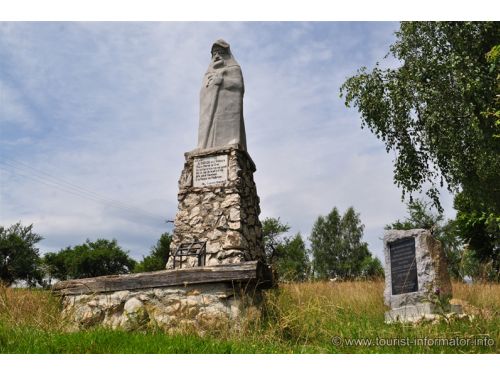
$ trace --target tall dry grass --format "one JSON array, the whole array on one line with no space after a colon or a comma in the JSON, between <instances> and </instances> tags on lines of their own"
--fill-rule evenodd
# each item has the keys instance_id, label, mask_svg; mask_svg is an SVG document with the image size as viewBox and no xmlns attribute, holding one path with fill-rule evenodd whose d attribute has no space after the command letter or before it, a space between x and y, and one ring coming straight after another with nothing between
<instances>
[{"instance_id":1,"label":"tall dry grass","mask_svg":"<svg viewBox=\"0 0 500 375\"><path fill-rule=\"evenodd\" d=\"M421 336L438 337L451 331L458 330L468 334L478 334L489 333L498 339L498 329L491 330L499 316L500 306L500 285L494 284L466 285L462 283L453 283L455 298L467 305L467 312L481 318L473 323L461 321L456 322L454 326L444 327L442 325L430 324L414 327L410 325L387 325L384 321L384 313L387 309L383 300L384 281L354 281L352 282L313 282L282 284L278 289L267 291L264 298L264 312L259 321L253 320L253 325L241 331L241 336L247 338L252 336L256 339L263 340L269 343L282 342L304 347L304 351L315 350L322 351L330 343L333 336L350 337L378 337Z\"/></svg>"},{"instance_id":2,"label":"tall dry grass","mask_svg":"<svg viewBox=\"0 0 500 375\"><path fill-rule=\"evenodd\" d=\"M31 327L46 330L59 330L64 325L61 319L59 299L53 296L50 292L45 290L9 288L0 284L0 323L6 324L12 327Z\"/></svg>"},{"instance_id":3,"label":"tall dry grass","mask_svg":"<svg viewBox=\"0 0 500 375\"><path fill-rule=\"evenodd\" d=\"M457 299L463 300L474 306L481 308L486 308L498 311L500 311L500 284L479 283L475 284L453 283L453 297Z\"/></svg>"},{"instance_id":4,"label":"tall dry grass","mask_svg":"<svg viewBox=\"0 0 500 375\"><path fill-rule=\"evenodd\" d=\"M278 325L279 329L285 332L289 329L308 331L313 328L317 331L349 316L362 319L381 317L386 309L383 303L383 293L384 285L383 281L328 282L322 281L312 282L281 284L278 289L266 291L264 297L264 314L258 322L269 329L269 325ZM0 285L0 320L14 326L25 325L46 329L52 329L61 327L59 298L44 290L10 288ZM458 299L478 308L486 308L495 312L500 312L500 284L475 284L453 283L453 289L454 299ZM252 317L252 327L255 327L255 317Z\"/></svg>"},{"instance_id":5,"label":"tall dry grass","mask_svg":"<svg viewBox=\"0 0 500 375\"><path fill-rule=\"evenodd\" d=\"M304 346L304 351L316 349L331 341L333 331L337 332L340 326L344 332L358 329L375 330L375 326L383 324L384 308L382 297L383 291L383 282L357 281L359 282L310 282L283 284L277 289L266 291L264 295L263 310L261 317L257 319L253 317L239 332L240 338L247 338L251 337L270 344L278 342ZM236 338L233 330L229 336Z\"/></svg>"},{"instance_id":6,"label":"tall dry grass","mask_svg":"<svg viewBox=\"0 0 500 375\"><path fill-rule=\"evenodd\" d=\"M445 335L479 336L488 335L500 342L499 324L500 298L500 284L485 284L467 285L460 283L453 284L455 298L467 304L468 312L478 316L473 320L460 320L438 324L426 324L414 327L410 325L387 325L384 321L383 289L385 284L381 281L356 281L354 282L312 282L281 284L279 288L264 292L263 310L260 316L254 314L238 326L220 326L206 333L208 338L241 344L250 348L279 348L279 352L371 352L399 352L394 348L372 348L364 347L341 348L332 346L332 337L337 336L346 338L367 337L441 337ZM48 291L4 288L0 286L0 326L23 329L32 327L45 332L65 332L64 322L60 318L60 301ZM406 352L426 352L427 348L406 348ZM483 349L470 347L471 351ZM447 348L448 352L453 352L454 348ZM434 352L439 352L440 348L434 348Z\"/></svg>"}]
</instances>

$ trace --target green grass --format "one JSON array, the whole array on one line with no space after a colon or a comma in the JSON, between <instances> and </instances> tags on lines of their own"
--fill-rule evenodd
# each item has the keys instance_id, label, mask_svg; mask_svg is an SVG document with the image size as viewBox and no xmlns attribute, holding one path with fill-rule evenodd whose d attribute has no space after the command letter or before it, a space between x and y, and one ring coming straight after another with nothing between
<instances>
[{"instance_id":1,"label":"green grass","mask_svg":"<svg viewBox=\"0 0 500 375\"><path fill-rule=\"evenodd\" d=\"M156 331L130 332L95 329L78 332L69 332L59 317L59 301L46 291L19 290L4 288L0 289L0 353L498 353L500 336L500 284L472 285L454 284L454 295L473 318L443 320L437 323L403 324L384 324L384 307L382 298L383 284L379 282L356 282L336 283L316 282L310 283L282 285L278 290L267 291L265 298L265 308L261 318L247 322L239 329L222 329L206 332L201 336L193 332L171 335ZM429 341L441 339L469 339L469 345L425 345L411 345L411 339L425 339ZM494 341L494 345L474 345L473 339L486 339ZM373 345L358 343L347 344L350 339L372 340ZM375 345L377 338L385 340L393 345ZM342 342L339 346L333 342L334 336Z\"/></svg>"},{"instance_id":2,"label":"green grass","mask_svg":"<svg viewBox=\"0 0 500 375\"><path fill-rule=\"evenodd\" d=\"M258 344L247 343L209 338L205 338L194 335L168 335L158 332L145 333L135 332L114 331L98 329L81 332L67 333L46 331L30 328L12 328L0 327L0 353L23 354L70 354L74 353L113 354L121 354L144 353L158 354L162 353L173 354L220 353L226 354L233 353L280 353L287 352L286 348L271 345L265 346Z\"/></svg>"}]
</instances>

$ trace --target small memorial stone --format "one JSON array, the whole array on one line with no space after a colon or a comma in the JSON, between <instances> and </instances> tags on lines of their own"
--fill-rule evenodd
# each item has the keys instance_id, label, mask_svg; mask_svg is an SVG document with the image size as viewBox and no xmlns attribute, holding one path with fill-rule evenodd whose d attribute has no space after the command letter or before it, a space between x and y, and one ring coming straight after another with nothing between
<instances>
[{"instance_id":1,"label":"small memorial stone","mask_svg":"<svg viewBox=\"0 0 500 375\"><path fill-rule=\"evenodd\" d=\"M384 239L385 271L385 290L384 295L386 305L391 309L384 315L387 323L398 321L406 322L419 320L423 318L432 318L439 314L453 312L460 312L460 307L448 304L452 294L450 278L447 269L446 258L440 242L433 237L430 231L423 229L415 229L411 230L390 230L385 232Z\"/></svg>"}]
</instances>

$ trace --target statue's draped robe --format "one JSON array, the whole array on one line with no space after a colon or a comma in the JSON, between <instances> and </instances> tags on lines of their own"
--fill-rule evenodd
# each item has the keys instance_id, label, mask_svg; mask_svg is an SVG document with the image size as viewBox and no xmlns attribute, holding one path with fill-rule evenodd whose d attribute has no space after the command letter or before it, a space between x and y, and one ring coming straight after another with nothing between
<instances>
[{"instance_id":1,"label":"statue's draped robe","mask_svg":"<svg viewBox=\"0 0 500 375\"><path fill-rule=\"evenodd\" d=\"M246 139L243 116L243 105L244 85L241 69L232 56L226 61L224 66L218 69L214 69L212 63L209 67L204 77L200 95L200 118L198 140L198 148L201 149L224 146L234 144L239 144L242 149L246 150ZM222 83L219 85L211 84L207 86L210 77L216 75L222 77Z\"/></svg>"}]
</instances>

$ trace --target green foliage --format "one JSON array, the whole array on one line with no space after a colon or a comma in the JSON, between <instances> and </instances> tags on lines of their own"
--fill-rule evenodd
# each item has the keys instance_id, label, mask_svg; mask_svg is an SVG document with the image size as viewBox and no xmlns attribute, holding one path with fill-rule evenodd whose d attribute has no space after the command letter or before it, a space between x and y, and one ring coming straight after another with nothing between
<instances>
[{"instance_id":1,"label":"green foliage","mask_svg":"<svg viewBox=\"0 0 500 375\"><path fill-rule=\"evenodd\" d=\"M454 202L454 206L457 211L456 219L455 221L458 234L467 245L467 256L465 264L467 265L468 275L474 278L493 281L500 281L500 215L490 212L485 208L478 207L464 194L461 193L456 195Z\"/></svg>"},{"instance_id":2,"label":"green foliage","mask_svg":"<svg viewBox=\"0 0 500 375\"><path fill-rule=\"evenodd\" d=\"M384 269L379 259L375 257L372 257L370 253L362 262L360 275L362 278L371 280L374 279L383 279L385 275Z\"/></svg>"},{"instance_id":3,"label":"green foliage","mask_svg":"<svg viewBox=\"0 0 500 375\"><path fill-rule=\"evenodd\" d=\"M279 218L266 218L262 223L263 238L266 256L266 260L273 270L276 279L282 281L302 281L308 279L310 272L310 263L304 241L299 233L293 237L285 236L290 229L290 225L281 223Z\"/></svg>"},{"instance_id":4,"label":"green foliage","mask_svg":"<svg viewBox=\"0 0 500 375\"><path fill-rule=\"evenodd\" d=\"M39 249L34 246L44 238L32 231L33 225L24 226L19 222L7 228L0 226L0 281L8 285L10 285L18 280L24 280L31 286L42 283L42 273L40 267Z\"/></svg>"},{"instance_id":5,"label":"green foliage","mask_svg":"<svg viewBox=\"0 0 500 375\"><path fill-rule=\"evenodd\" d=\"M57 253L48 253L44 256L43 260L50 276L62 280L77 278L83 278L107 275L128 273L135 267L135 261L128 256L126 252L122 250L115 239L111 241L104 239L99 239L93 242L92 243L89 239L83 244L63 249Z\"/></svg>"},{"instance_id":6,"label":"green foliage","mask_svg":"<svg viewBox=\"0 0 500 375\"><path fill-rule=\"evenodd\" d=\"M477 279L488 281L500 281L500 216L475 208L471 200L461 192L455 195L454 206L457 211L455 220L445 220L442 213L432 211L431 204L420 200L411 201L407 206L409 216L403 221L398 220L384 228L404 230L417 228L430 229L435 237L442 243L448 262L448 269L452 277L456 279L462 279L467 276Z\"/></svg>"},{"instance_id":7,"label":"green foliage","mask_svg":"<svg viewBox=\"0 0 500 375\"><path fill-rule=\"evenodd\" d=\"M448 220L438 224L438 225L434 230L433 234L441 243L447 258L448 270L451 277L457 280L463 280L466 276L470 275L464 266L463 260L466 248L462 239L460 238L456 220Z\"/></svg>"},{"instance_id":8,"label":"green foliage","mask_svg":"<svg viewBox=\"0 0 500 375\"><path fill-rule=\"evenodd\" d=\"M277 252L278 246L282 244L285 238L285 234L290 230L290 226L288 224L284 224L280 222L280 218L267 218L262 221L262 230L263 238L266 260L269 265L273 264L277 256Z\"/></svg>"},{"instance_id":9,"label":"green foliage","mask_svg":"<svg viewBox=\"0 0 500 375\"><path fill-rule=\"evenodd\" d=\"M170 244L172 240L172 236L168 232L164 232L160 237L155 246L152 247L149 255L144 257L142 261L137 263L134 268L134 273L142 272L146 272L157 271L165 269L166 264L168 261L170 253Z\"/></svg>"},{"instance_id":10,"label":"green foliage","mask_svg":"<svg viewBox=\"0 0 500 375\"><path fill-rule=\"evenodd\" d=\"M441 212L434 213L431 208L430 204L422 200L417 199L407 204L407 209L409 216L403 221L398 220L392 224L386 225L385 229L405 230L414 229L426 229L434 231L436 230L440 230L439 224L443 221L444 217Z\"/></svg>"},{"instance_id":11,"label":"green foliage","mask_svg":"<svg viewBox=\"0 0 500 375\"><path fill-rule=\"evenodd\" d=\"M74 353L89 354L136 354L140 353L149 354L206 354L215 353L226 354L237 353L241 354L256 353L286 353L292 351L288 346L271 342L243 340L227 340L210 337L202 337L194 333L188 334L166 334L162 332L128 332L121 330L99 329L77 332L55 332L23 327L12 327L0 325L0 353L21 354L70 354ZM298 348L294 350L299 352Z\"/></svg>"},{"instance_id":12,"label":"green foliage","mask_svg":"<svg viewBox=\"0 0 500 375\"><path fill-rule=\"evenodd\" d=\"M491 114L498 113L498 37L500 33L500 22L402 22L396 41L390 48L390 54L402 63L398 68L382 70L378 65L370 72L362 68L342 85L341 93L345 98L347 107L352 104L360 111L362 118L362 128L366 126L385 143L387 152L392 150L396 152L394 179L404 194L423 190L425 186L430 186L426 192L436 206L440 208L438 194L438 180L442 187L445 181L449 189L456 192L460 190L470 199L474 207L483 206L497 215L500 211L500 143L498 118Z\"/></svg>"},{"instance_id":13,"label":"green foliage","mask_svg":"<svg viewBox=\"0 0 500 375\"><path fill-rule=\"evenodd\" d=\"M495 100L494 105L486 110L484 113L485 116L491 118L495 121L495 131L493 137L499 139L500 137L500 94L500 45L496 44L486 55L486 59L490 66L490 71L496 74L497 94Z\"/></svg>"},{"instance_id":14,"label":"green foliage","mask_svg":"<svg viewBox=\"0 0 500 375\"><path fill-rule=\"evenodd\" d=\"M458 279L463 279L467 274L462 264L463 250L464 252L463 243L459 237L457 229L456 222L452 220L445 220L442 212L433 212L431 203L417 199L407 204L407 211L409 216L402 221L398 219L396 222L386 225L385 229L409 230L410 229L426 229L430 230L434 237L441 242L448 261L448 270L453 278Z\"/></svg>"},{"instance_id":15,"label":"green foliage","mask_svg":"<svg viewBox=\"0 0 500 375\"><path fill-rule=\"evenodd\" d=\"M335 206L332 211L325 217L319 216L313 227L310 239L311 243L311 250L314 258L313 263L315 276L319 278L331 278L350 279L361 276L362 272L362 266L365 259L370 256L367 243L362 241L364 227L361 223L359 216L352 207L348 208L342 217Z\"/></svg>"},{"instance_id":16,"label":"green foliage","mask_svg":"<svg viewBox=\"0 0 500 375\"><path fill-rule=\"evenodd\" d=\"M300 233L298 233L292 238L286 238L277 248L277 253L278 257L276 263L276 267L279 278L279 280L286 281L304 281L308 279L310 271L310 262L307 253L307 249Z\"/></svg>"}]
</instances>

